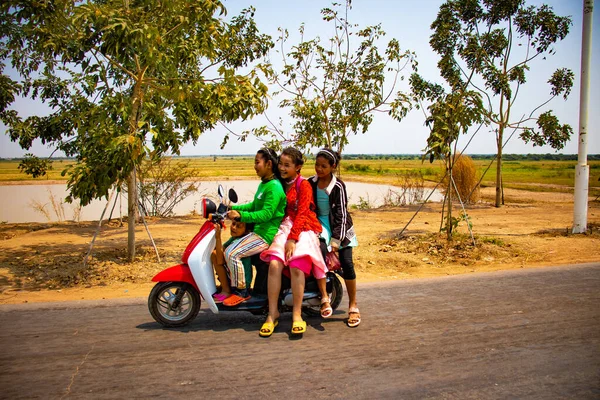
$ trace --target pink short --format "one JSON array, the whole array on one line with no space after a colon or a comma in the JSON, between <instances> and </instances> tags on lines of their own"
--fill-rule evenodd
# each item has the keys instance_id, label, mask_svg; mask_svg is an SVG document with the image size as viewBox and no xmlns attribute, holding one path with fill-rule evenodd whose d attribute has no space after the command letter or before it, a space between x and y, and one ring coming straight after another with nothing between
<instances>
[{"instance_id":1,"label":"pink short","mask_svg":"<svg viewBox=\"0 0 600 400\"><path fill-rule=\"evenodd\" d=\"M286 262L284 252L285 243L292 226L292 222L288 216L283 221L269 249L262 252L260 257L264 261L270 261L275 258L291 268L297 268L303 271L307 275L312 273L315 278L320 279L326 276L327 269L320 250L319 241L316 233L312 231L305 231L301 232L293 255Z\"/></svg>"},{"instance_id":2,"label":"pink short","mask_svg":"<svg viewBox=\"0 0 600 400\"><path fill-rule=\"evenodd\" d=\"M303 256L305 257L298 258L291 260L289 264L289 268L287 267L282 271L286 276L290 277L289 269L294 268L301 270L305 276L309 276L313 268L312 259L307 256ZM279 257L275 256L271 256L270 262L272 260L277 260L284 264L285 264Z\"/></svg>"}]
</instances>

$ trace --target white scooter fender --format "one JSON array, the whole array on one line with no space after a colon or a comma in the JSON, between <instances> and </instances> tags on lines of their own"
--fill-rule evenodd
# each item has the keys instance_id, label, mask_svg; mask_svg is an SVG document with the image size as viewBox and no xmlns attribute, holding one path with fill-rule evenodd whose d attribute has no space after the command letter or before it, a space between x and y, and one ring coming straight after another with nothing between
<instances>
[{"instance_id":1,"label":"white scooter fender","mask_svg":"<svg viewBox=\"0 0 600 400\"><path fill-rule=\"evenodd\" d=\"M188 258L188 265L196 283L204 300L208 305L211 311L216 314L220 313L212 296L216 291L216 287L211 258L210 256L215 247L216 241L216 236L214 228L199 242L193 250Z\"/></svg>"}]
</instances>

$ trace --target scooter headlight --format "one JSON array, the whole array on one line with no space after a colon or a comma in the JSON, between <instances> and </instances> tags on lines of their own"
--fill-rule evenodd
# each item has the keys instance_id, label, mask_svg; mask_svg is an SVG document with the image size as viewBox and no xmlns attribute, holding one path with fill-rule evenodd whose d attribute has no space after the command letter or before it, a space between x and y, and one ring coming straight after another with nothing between
<instances>
[{"instance_id":1,"label":"scooter headlight","mask_svg":"<svg viewBox=\"0 0 600 400\"><path fill-rule=\"evenodd\" d=\"M201 213L204 218L208 218L209 214L212 214L216 212L217 208L215 203L211 200L207 198L203 198L201 202Z\"/></svg>"}]
</instances>

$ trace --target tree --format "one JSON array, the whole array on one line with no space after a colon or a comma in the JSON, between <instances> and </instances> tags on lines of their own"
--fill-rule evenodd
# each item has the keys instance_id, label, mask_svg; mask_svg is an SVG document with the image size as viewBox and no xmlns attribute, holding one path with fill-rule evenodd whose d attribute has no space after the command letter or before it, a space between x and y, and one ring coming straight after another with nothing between
<instances>
[{"instance_id":1,"label":"tree","mask_svg":"<svg viewBox=\"0 0 600 400\"><path fill-rule=\"evenodd\" d=\"M258 32L253 17L254 11L251 7L229 21L224 20L226 9L219 0L170 0L92 0L85 2L66 0L44 1L8 0L1 4L0 51L0 115L12 139L28 150L36 138L75 158L77 162L62 173L68 176L69 202L78 199L83 206L96 198L107 197L110 189L127 182L129 202L129 259L133 260L135 253L134 237L137 202L135 169L147 157L157 158L166 153L178 154L181 145L189 141L195 142L202 133L219 123L248 118L264 110L267 87L259 78L259 70L265 70L260 64L251 69L248 64L265 56L273 45L271 38ZM18 95L39 99L52 107L51 115L22 118L10 106ZM19 79L13 80L3 72L8 59L19 74Z\"/></svg>"},{"instance_id":2,"label":"tree","mask_svg":"<svg viewBox=\"0 0 600 400\"><path fill-rule=\"evenodd\" d=\"M37 157L31 153L27 153L24 158L20 163L18 167L21 171L35 178L43 176L47 176L48 171L53 169L52 165L53 161L45 159L41 159Z\"/></svg>"},{"instance_id":3,"label":"tree","mask_svg":"<svg viewBox=\"0 0 600 400\"><path fill-rule=\"evenodd\" d=\"M441 6L437 17L431 26L434 32L430 39L431 48L441 56L438 66L442 76L453 91L468 87L479 92L488 100L484 114L488 124L495 127L497 156L495 207L501 206L502 168L502 149L506 129L520 130L520 137L526 142L532 142L534 146L548 145L557 150L562 149L572 134L572 128L568 125L561 125L550 110L537 114L552 98L562 95L566 99L572 87L574 75L569 69L558 68L549 79L550 93L548 100L533 108L530 115L515 119L511 114L512 108L520 94L533 60L545 58L556 53L552 46L568 34L571 23L571 18L557 16L548 5L526 7L525 0L490 1L486 0L449 0ZM531 126L534 121L537 127Z\"/></svg>"},{"instance_id":4,"label":"tree","mask_svg":"<svg viewBox=\"0 0 600 400\"><path fill-rule=\"evenodd\" d=\"M416 69L415 54L409 51L402 51L396 38L389 41L383 53L379 51L377 44L386 35L379 24L359 29L347 19L351 6L349 0L343 5L334 2L333 8L324 8L321 12L324 21L333 25L333 36L324 44L319 37L306 40L304 24L299 29L301 40L286 53L286 45L289 39L288 31L280 28L279 46L283 64L281 71L273 75L271 82L280 89L274 95L281 95L280 107L289 109L293 124L292 134L287 134L282 127L273 123L244 133L239 137L243 140L252 133L255 137L272 139L271 145L283 142L292 142L299 147L325 146L336 149L342 154L351 134L366 133L372 121L374 112L385 112L397 120L402 119L410 108L409 96L396 89L398 81L403 79L402 73L407 68ZM351 41L357 37L357 45Z\"/></svg>"},{"instance_id":5,"label":"tree","mask_svg":"<svg viewBox=\"0 0 600 400\"><path fill-rule=\"evenodd\" d=\"M422 160L428 159L432 162L437 159L443 160L445 165L448 188L445 193L444 204L447 208L445 229L448 240L451 240L454 228L458 223L458 219L452 217L452 194L453 188L458 197L460 195L455 183L453 171L455 165L460 159L461 155L456 148L460 134L466 133L473 124L482 122L484 111L481 94L473 90L466 90L468 83L447 94L441 85L436 84L425 81L417 74L413 74L410 79L412 91L418 108L422 107L421 102L426 100L432 103L428 106L429 114L426 118L426 124L430 129L430 135L427 140L427 146Z\"/></svg>"}]
</instances>

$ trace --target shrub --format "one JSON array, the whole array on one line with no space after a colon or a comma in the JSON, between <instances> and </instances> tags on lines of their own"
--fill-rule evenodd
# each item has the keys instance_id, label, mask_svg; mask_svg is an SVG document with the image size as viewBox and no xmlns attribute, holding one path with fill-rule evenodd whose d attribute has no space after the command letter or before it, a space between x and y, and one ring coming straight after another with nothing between
<instances>
[{"instance_id":1,"label":"shrub","mask_svg":"<svg viewBox=\"0 0 600 400\"><path fill-rule=\"evenodd\" d=\"M358 203L351 206L353 208L360 210L367 210L372 209L374 208L369 199L369 198L368 194L366 198L365 198L361 196L359 197L359 201Z\"/></svg>"},{"instance_id":2,"label":"shrub","mask_svg":"<svg viewBox=\"0 0 600 400\"><path fill-rule=\"evenodd\" d=\"M344 167L344 169L347 171L358 172L368 172L372 169L371 168L369 165L359 164L349 164Z\"/></svg>"},{"instance_id":3,"label":"shrub","mask_svg":"<svg viewBox=\"0 0 600 400\"><path fill-rule=\"evenodd\" d=\"M424 192L424 181L423 176L419 171L413 170L404 171L397 174L398 181L395 185L401 188L398 192L390 189L384 199L384 206L403 206L422 201Z\"/></svg>"},{"instance_id":4,"label":"shrub","mask_svg":"<svg viewBox=\"0 0 600 400\"><path fill-rule=\"evenodd\" d=\"M196 170L190 167L190 160L175 162L170 156L156 160L147 160L143 164L137 171L139 183L139 196L140 202L146 215L165 217L173 215L173 211L174 207L190 195L197 191L199 187L199 182L192 179L198 175Z\"/></svg>"}]
</instances>

